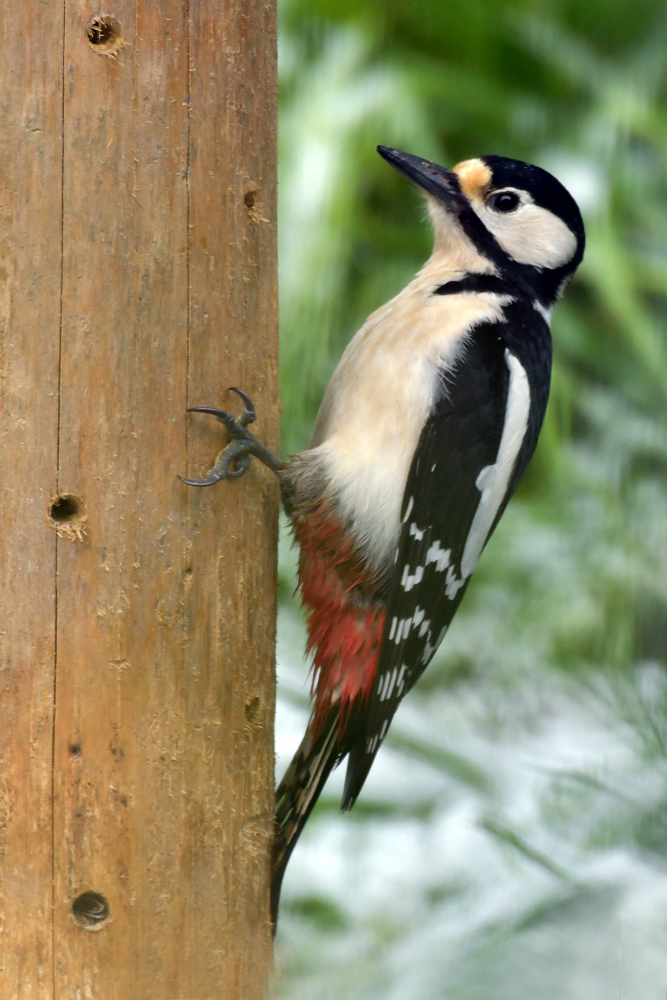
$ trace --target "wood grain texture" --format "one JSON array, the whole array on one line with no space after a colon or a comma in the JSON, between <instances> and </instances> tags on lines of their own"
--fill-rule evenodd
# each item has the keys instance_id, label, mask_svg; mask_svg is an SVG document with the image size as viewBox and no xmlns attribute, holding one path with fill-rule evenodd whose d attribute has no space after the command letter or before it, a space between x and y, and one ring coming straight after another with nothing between
<instances>
[{"instance_id":1,"label":"wood grain texture","mask_svg":"<svg viewBox=\"0 0 667 1000\"><path fill-rule=\"evenodd\" d=\"M55 639L55 571L56 537L46 512L56 485L61 257L61 204L62 10L33 1L6 5L0 35L0 134L3 140L0 161L0 494L2 529L0 533L0 865L0 996L5 1000L52 996L52 717ZM36 24L47 43L42 47L30 43Z\"/></svg>"},{"instance_id":2,"label":"wood grain texture","mask_svg":"<svg viewBox=\"0 0 667 1000\"><path fill-rule=\"evenodd\" d=\"M256 463L242 479L203 491L188 489L175 476L206 470L225 438L220 425L185 408L199 404L234 405L225 387L239 384L254 396L258 434L273 448L278 439L275 201L276 175L275 3L229 0L119 0L112 8L126 43L113 57L101 55L88 44L86 26L100 10L83 1L68 1L53 15L53 38L43 38L43 7L38 35L11 54L23 75L31 57L42 73L39 83L52 107L39 174L27 148L9 184L40 218L24 224L33 248L8 246L13 270L29 271L20 288L38 280L40 303L31 302L3 330L3 349L17 352L16 363L2 369L3 470L13 467L12 484L3 475L4 537L3 632L9 624L13 644L2 668L14 693L0 747L15 747L8 773L14 839L11 857L2 856L2 907L27 908L31 917L5 933L0 912L0 996L39 996L39 1000L260 1000L266 993L272 950L268 923L269 842L272 826L277 482ZM111 914L94 932L72 919L72 901L89 889L106 896ZM86 518L56 531L45 513L51 493L72 494L81 499ZM23 898L5 872L26 873ZM0 850L3 844L4 767L0 777ZM22 76L3 104L17 103L24 89ZM2 206L2 245L13 239ZM62 335L58 353L59 294L62 274ZM23 383L7 391L6 371ZM15 121L17 148L26 141Z\"/></svg>"}]
</instances>

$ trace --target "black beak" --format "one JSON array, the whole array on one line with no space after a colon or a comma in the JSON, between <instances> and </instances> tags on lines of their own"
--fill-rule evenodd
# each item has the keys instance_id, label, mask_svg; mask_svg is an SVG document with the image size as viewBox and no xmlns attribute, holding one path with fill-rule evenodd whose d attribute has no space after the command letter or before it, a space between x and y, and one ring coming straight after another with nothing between
<instances>
[{"instance_id":1,"label":"black beak","mask_svg":"<svg viewBox=\"0 0 667 1000\"><path fill-rule=\"evenodd\" d=\"M418 186L428 192L442 202L448 207L456 210L464 207L467 203L465 197L461 191L457 175L453 172L425 159L389 147L378 145L377 152L401 173Z\"/></svg>"}]
</instances>

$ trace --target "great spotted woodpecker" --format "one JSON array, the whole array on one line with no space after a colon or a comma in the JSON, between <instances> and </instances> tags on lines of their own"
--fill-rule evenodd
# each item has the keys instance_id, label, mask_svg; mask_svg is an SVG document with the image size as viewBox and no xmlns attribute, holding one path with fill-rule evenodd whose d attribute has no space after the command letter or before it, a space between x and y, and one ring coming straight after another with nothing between
<instances>
[{"instance_id":1,"label":"great spotted woodpecker","mask_svg":"<svg viewBox=\"0 0 667 1000\"><path fill-rule=\"evenodd\" d=\"M544 169L495 155L471 159L451 169L381 145L378 153L425 192L434 230L434 252L413 281L387 304L373 313L348 345L325 393L308 450L282 463L246 429L255 416L250 398L237 389L246 406L240 420L215 408L197 408L220 418L232 438L206 479L184 481L201 486L244 472L253 454L279 474L284 504L300 551L298 583L308 618L308 650L313 656L315 706L303 740L277 790L272 912L275 925L283 875L291 852L334 765L349 755L342 808L352 808L399 704L423 672L446 634L482 551L534 452L547 404L551 370L550 316L555 303L582 259L585 239L580 210L566 189Z\"/></svg>"}]
</instances>

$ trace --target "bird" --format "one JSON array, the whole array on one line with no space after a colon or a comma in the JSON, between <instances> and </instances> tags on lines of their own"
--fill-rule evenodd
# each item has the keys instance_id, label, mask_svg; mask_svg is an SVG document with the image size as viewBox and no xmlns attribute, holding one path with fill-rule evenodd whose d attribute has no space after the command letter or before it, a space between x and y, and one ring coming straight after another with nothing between
<instances>
[{"instance_id":1,"label":"bird","mask_svg":"<svg viewBox=\"0 0 667 1000\"><path fill-rule=\"evenodd\" d=\"M249 394L233 386L244 404L241 418L214 407L194 407L221 420L231 439L205 478L183 481L201 487L245 472L253 455L279 475L283 504L299 549L298 586L307 617L307 651L312 657L314 705L305 735L276 791L271 917L275 930L283 876L292 851L333 768L348 758L341 809L353 808L400 703L423 673L445 636L481 554L534 453L548 401L552 366L551 317L555 304L584 256L585 236L581 213L572 195L552 174L537 166L496 154L461 161L451 169L387 146L378 146L379 155L424 193L434 233L433 252L412 282L368 318L347 346L325 391L308 448L282 462L247 429L257 416Z\"/></svg>"}]
</instances>

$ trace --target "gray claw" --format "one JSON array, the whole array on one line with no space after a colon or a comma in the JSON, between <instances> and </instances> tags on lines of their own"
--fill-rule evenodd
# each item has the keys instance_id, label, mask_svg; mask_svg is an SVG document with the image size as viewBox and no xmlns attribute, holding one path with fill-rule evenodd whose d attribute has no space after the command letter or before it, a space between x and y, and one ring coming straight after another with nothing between
<instances>
[{"instance_id":1,"label":"gray claw","mask_svg":"<svg viewBox=\"0 0 667 1000\"><path fill-rule=\"evenodd\" d=\"M229 469L226 473L226 478L231 478L229 477L238 478L245 474L250 464L250 455L246 453L244 454L240 454L236 459L234 470Z\"/></svg>"},{"instance_id":2,"label":"gray claw","mask_svg":"<svg viewBox=\"0 0 667 1000\"><path fill-rule=\"evenodd\" d=\"M236 387L229 387L229 391L235 392L245 404L243 414L238 419L228 412L214 407L190 407L187 412L200 412L212 415L225 426L232 440L228 444L218 455L214 465L206 477L199 479L188 479L179 475L179 479L187 485L202 487L212 485L226 478L239 478L246 472L250 463L250 456L254 455L275 472L279 472L283 467L283 463L257 440L251 432L247 430L247 425L256 420L256 411L251 398L242 390Z\"/></svg>"},{"instance_id":3,"label":"gray claw","mask_svg":"<svg viewBox=\"0 0 667 1000\"><path fill-rule=\"evenodd\" d=\"M185 484L190 486L201 487L213 485L224 477L218 474L212 475L206 478L198 479L189 479L177 474L178 478Z\"/></svg>"},{"instance_id":4,"label":"gray claw","mask_svg":"<svg viewBox=\"0 0 667 1000\"><path fill-rule=\"evenodd\" d=\"M227 389L236 393L242 400L244 404L244 412L239 421L244 427L256 420L256 411L253 403L249 395L237 387L232 386Z\"/></svg>"}]
</instances>

